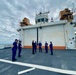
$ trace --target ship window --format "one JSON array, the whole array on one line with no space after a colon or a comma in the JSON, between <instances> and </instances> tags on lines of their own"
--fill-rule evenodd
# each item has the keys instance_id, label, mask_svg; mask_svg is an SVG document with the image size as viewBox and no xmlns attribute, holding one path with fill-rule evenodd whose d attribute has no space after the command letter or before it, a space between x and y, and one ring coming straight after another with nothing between
<instances>
[{"instance_id":1,"label":"ship window","mask_svg":"<svg viewBox=\"0 0 76 75\"><path fill-rule=\"evenodd\" d=\"M48 19L46 17L45 21L48 22Z\"/></svg>"},{"instance_id":2,"label":"ship window","mask_svg":"<svg viewBox=\"0 0 76 75\"><path fill-rule=\"evenodd\" d=\"M40 19L38 19L38 22L40 22Z\"/></svg>"},{"instance_id":3,"label":"ship window","mask_svg":"<svg viewBox=\"0 0 76 75\"><path fill-rule=\"evenodd\" d=\"M44 22L44 18L41 18L41 22Z\"/></svg>"}]
</instances>

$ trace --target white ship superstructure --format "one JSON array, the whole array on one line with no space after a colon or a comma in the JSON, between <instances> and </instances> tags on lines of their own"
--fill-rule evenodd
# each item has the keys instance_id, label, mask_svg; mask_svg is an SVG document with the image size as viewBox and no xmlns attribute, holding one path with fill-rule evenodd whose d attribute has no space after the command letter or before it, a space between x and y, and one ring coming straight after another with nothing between
<instances>
[{"instance_id":1,"label":"white ship superstructure","mask_svg":"<svg viewBox=\"0 0 76 75\"><path fill-rule=\"evenodd\" d=\"M35 25L21 26L22 27L18 29L18 30L20 34L20 39L22 40L22 44L24 48L32 48L32 40L37 41L37 44L40 40L42 43L44 49L45 41L47 41L49 45L50 41L52 41L54 49L69 49L67 48L71 49L75 49L76 48L75 43L75 35L74 31L75 33L74 27L76 23L76 22L69 22L66 20L62 20L55 22L48 22L48 12L44 13L41 13L40 11L40 13L36 15L35 20L36 24Z\"/></svg>"}]
</instances>

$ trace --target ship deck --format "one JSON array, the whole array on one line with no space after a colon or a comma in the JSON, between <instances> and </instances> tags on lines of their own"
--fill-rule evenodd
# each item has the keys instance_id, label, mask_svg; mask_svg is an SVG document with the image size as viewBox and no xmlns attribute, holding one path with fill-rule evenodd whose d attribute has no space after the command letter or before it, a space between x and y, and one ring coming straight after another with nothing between
<instances>
[{"instance_id":1,"label":"ship deck","mask_svg":"<svg viewBox=\"0 0 76 75\"><path fill-rule=\"evenodd\" d=\"M22 54L21 58L18 58L16 54L16 57L17 61L13 62L11 60L12 53L11 52L11 48L7 49L1 49L0 52L0 75L76 75L76 50L68 50L70 49L66 50L54 50L54 55L52 55L54 56L50 55L50 49L48 53L45 53L44 49L42 53L39 53L38 49L37 51L33 56L32 51L31 49L22 49Z\"/></svg>"}]
</instances>

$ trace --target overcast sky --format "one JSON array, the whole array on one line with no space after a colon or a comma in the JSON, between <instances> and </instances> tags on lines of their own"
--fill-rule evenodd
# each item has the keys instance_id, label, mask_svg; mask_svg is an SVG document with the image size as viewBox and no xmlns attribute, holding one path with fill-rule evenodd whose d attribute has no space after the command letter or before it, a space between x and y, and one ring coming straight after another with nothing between
<instances>
[{"instance_id":1,"label":"overcast sky","mask_svg":"<svg viewBox=\"0 0 76 75\"><path fill-rule=\"evenodd\" d=\"M71 8L76 7L76 0L0 0L0 44L2 41L6 42L14 40L16 38L18 38L18 32L16 30L19 26L19 22L23 20L24 17L30 18L29 19L31 23L31 24L35 24L35 17L36 13L39 13L41 11L50 11L49 17L51 18L52 16L56 22L57 21L59 20L59 11L64 9L66 8L73 9Z\"/></svg>"}]
</instances>

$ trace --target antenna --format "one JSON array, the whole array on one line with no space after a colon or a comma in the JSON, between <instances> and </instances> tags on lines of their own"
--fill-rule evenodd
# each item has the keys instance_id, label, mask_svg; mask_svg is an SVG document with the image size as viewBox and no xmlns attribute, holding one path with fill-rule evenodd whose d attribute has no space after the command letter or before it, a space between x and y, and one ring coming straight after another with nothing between
<instances>
[{"instance_id":1,"label":"antenna","mask_svg":"<svg viewBox=\"0 0 76 75\"><path fill-rule=\"evenodd\" d=\"M46 12L45 7L43 4L43 12Z\"/></svg>"},{"instance_id":2,"label":"antenna","mask_svg":"<svg viewBox=\"0 0 76 75\"><path fill-rule=\"evenodd\" d=\"M72 10L73 14L76 10L75 5L76 4L72 3L73 7Z\"/></svg>"},{"instance_id":3,"label":"antenna","mask_svg":"<svg viewBox=\"0 0 76 75\"><path fill-rule=\"evenodd\" d=\"M37 14L37 9L35 12L36 16Z\"/></svg>"}]
</instances>

